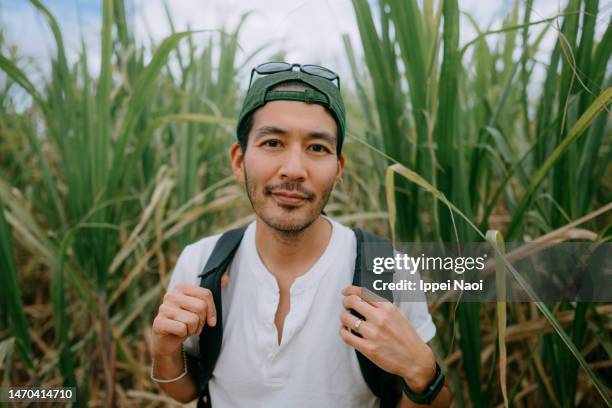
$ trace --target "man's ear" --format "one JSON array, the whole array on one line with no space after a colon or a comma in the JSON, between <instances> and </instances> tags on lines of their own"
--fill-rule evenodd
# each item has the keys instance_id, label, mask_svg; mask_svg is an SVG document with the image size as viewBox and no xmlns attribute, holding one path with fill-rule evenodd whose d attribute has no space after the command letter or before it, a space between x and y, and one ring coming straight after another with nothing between
<instances>
[{"instance_id":1,"label":"man's ear","mask_svg":"<svg viewBox=\"0 0 612 408\"><path fill-rule=\"evenodd\" d=\"M341 153L338 157L337 173L335 179L334 183L334 187L337 185L341 178L343 174L345 161L344 157Z\"/></svg>"},{"instance_id":2,"label":"man's ear","mask_svg":"<svg viewBox=\"0 0 612 408\"><path fill-rule=\"evenodd\" d=\"M237 181L242 185L244 185L244 155L241 147L239 143L234 142L231 147L229 153L233 173Z\"/></svg>"}]
</instances>

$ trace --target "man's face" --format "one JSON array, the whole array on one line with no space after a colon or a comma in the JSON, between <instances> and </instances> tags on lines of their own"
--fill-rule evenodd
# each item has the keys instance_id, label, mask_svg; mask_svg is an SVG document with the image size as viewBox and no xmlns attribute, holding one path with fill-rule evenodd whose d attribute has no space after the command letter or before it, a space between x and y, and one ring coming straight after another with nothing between
<instances>
[{"instance_id":1,"label":"man's face","mask_svg":"<svg viewBox=\"0 0 612 408\"><path fill-rule=\"evenodd\" d=\"M344 157L336 157L337 129L334 118L320 105L294 101L271 101L255 112L245 155L243 156L240 147L236 144L232 147L231 154L233 170L239 181L246 186L247 194L257 216L270 227L281 232L292 233L302 231L316 220L325 206L332 190L342 173L344 165Z\"/></svg>"}]
</instances>

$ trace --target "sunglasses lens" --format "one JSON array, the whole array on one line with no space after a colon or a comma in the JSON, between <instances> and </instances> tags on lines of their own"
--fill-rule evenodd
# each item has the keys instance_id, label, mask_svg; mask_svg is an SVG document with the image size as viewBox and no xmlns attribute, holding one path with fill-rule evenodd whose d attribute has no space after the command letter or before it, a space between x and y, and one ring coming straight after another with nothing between
<instances>
[{"instance_id":1,"label":"sunglasses lens","mask_svg":"<svg viewBox=\"0 0 612 408\"><path fill-rule=\"evenodd\" d=\"M270 74L289 70L292 68L291 64L284 62L271 62L265 63L260 65L255 68L256 72L260 74Z\"/></svg>"},{"instance_id":2,"label":"sunglasses lens","mask_svg":"<svg viewBox=\"0 0 612 408\"><path fill-rule=\"evenodd\" d=\"M302 68L303 71L309 74L319 76L327 79L331 81L339 77L338 75L332 71L326 68L316 65L303 65Z\"/></svg>"}]
</instances>

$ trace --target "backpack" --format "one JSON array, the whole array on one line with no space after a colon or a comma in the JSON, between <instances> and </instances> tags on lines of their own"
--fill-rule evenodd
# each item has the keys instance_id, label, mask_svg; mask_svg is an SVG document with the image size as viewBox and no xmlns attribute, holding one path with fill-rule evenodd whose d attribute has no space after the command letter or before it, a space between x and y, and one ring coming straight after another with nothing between
<instances>
[{"instance_id":1,"label":"backpack","mask_svg":"<svg viewBox=\"0 0 612 408\"><path fill-rule=\"evenodd\" d=\"M221 278L228 268L245 232L246 226L228 231L219 238L201 274L197 275L201 278L200 286L209 289L212 293L218 318L215 327L207 326L199 335L200 358L196 359L194 376L199 388L198 408L211 408L208 382L212 375L221 348L223 329L221 289ZM374 278L389 282L393 281L393 270L376 276L372 273L362 274L362 265L372 265L371 260L376 256L393 257L393 248L389 241L357 228L353 228L357 241L357 252L353 280L353 286L363 286L362 278L371 282ZM399 388L399 377L383 370L355 349L361 371L365 381L373 393L380 398L380 408L395 408L401 396L401 392ZM390 290L376 292L392 302L394 298ZM367 247L365 253L362 249L364 243L373 243L380 244ZM351 311L355 315L362 318L357 312Z\"/></svg>"}]
</instances>

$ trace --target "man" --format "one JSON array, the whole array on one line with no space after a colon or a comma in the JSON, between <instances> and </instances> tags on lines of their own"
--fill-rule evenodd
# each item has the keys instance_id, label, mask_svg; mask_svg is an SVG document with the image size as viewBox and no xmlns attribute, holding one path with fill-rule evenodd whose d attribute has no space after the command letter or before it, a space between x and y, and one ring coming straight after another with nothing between
<instances>
[{"instance_id":1,"label":"man","mask_svg":"<svg viewBox=\"0 0 612 408\"><path fill-rule=\"evenodd\" d=\"M220 235L207 237L186 247L179 257L166 294L153 324L151 377L174 399L185 403L198 397L198 389L187 363L207 350L199 350L198 335L223 318L223 343L209 386L212 406L216 408L241 406L274 407L378 407L378 400L364 381L355 352L355 348L381 368L402 378L411 396L427 393L431 382L440 377L432 350L426 343L434 336L435 330L425 302L403 303L400 309L389 302L372 302L362 299L360 288L351 285L356 255L356 241L353 231L324 215L323 210L344 169L344 158L341 151L345 127L344 106L339 89L339 78L333 72L318 66L268 62L254 69L260 76L249 88L238 122L238 141L229 149L234 176L245 188L256 217L246 230L228 271L223 278L222 316L217 315L211 292L199 286L199 276ZM445 385L436 391L433 406L449 406L451 396ZM418 406L404 392L397 406ZM357 311L364 319L358 318L348 310Z\"/></svg>"}]
</instances>

